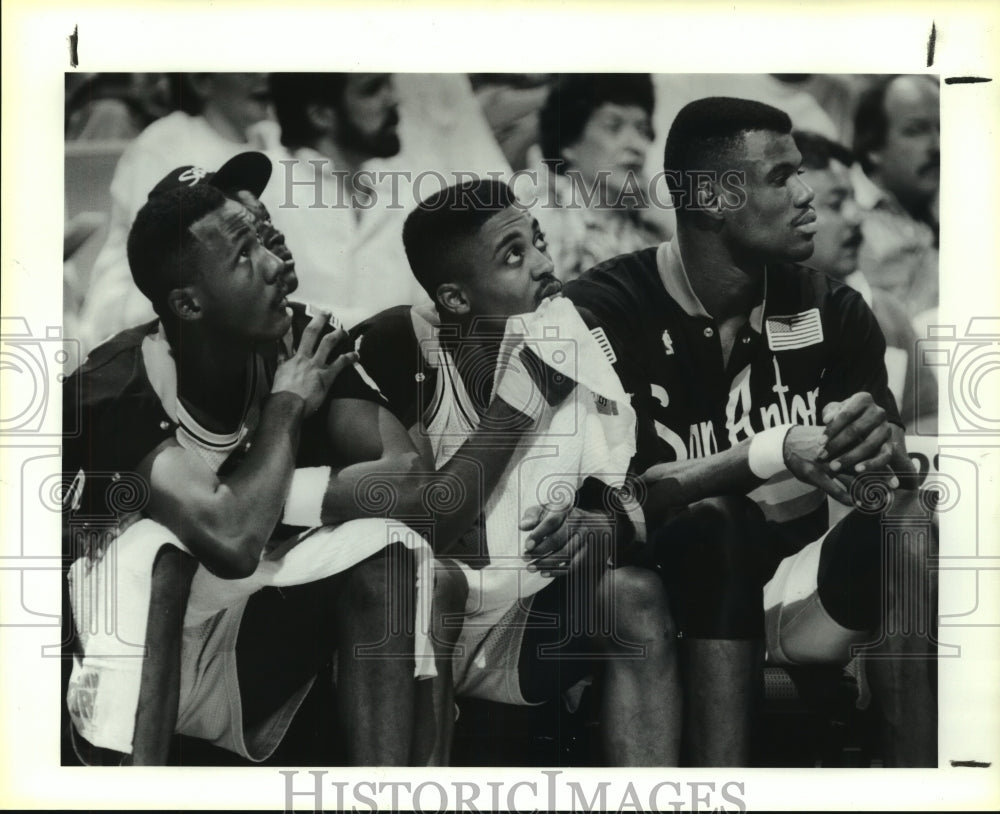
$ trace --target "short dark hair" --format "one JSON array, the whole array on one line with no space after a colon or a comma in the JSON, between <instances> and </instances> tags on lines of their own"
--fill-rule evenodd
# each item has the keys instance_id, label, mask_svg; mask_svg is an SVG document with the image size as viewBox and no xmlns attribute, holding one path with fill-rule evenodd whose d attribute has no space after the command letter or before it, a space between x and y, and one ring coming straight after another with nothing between
<instances>
[{"instance_id":1,"label":"short dark hair","mask_svg":"<svg viewBox=\"0 0 1000 814\"><path fill-rule=\"evenodd\" d=\"M791 133L792 125L788 114L777 108L757 101L727 97L709 97L693 101L682 108L673 121L666 142L664 157L664 169L667 173L668 186L679 213L684 211L682 203L689 186L690 172L708 170L717 165L726 154L739 146L745 133L761 130L784 134Z\"/></svg>"},{"instance_id":2,"label":"short dark hair","mask_svg":"<svg viewBox=\"0 0 1000 814\"><path fill-rule=\"evenodd\" d=\"M453 264L447 261L456 241L464 238L473 237L487 220L517 203L514 193L506 183L493 179L476 179L445 188L423 200L406 218L403 228L403 243L412 272L419 283L436 303L437 288L443 283L452 281Z\"/></svg>"},{"instance_id":3,"label":"short dark hair","mask_svg":"<svg viewBox=\"0 0 1000 814\"><path fill-rule=\"evenodd\" d=\"M567 74L558 76L551 88L544 104L539 113L539 141L544 160L554 162L556 172L563 173L565 168L560 160L563 149L576 143L594 112L603 104L636 105L651 116L654 108L654 90L650 74Z\"/></svg>"},{"instance_id":4,"label":"short dark hair","mask_svg":"<svg viewBox=\"0 0 1000 814\"><path fill-rule=\"evenodd\" d=\"M127 256L133 278L138 288L151 302L155 311L161 318L167 315L166 301L170 291L188 284L197 277L198 269L191 256L197 240L190 231L190 226L224 205L228 199L220 190L206 184L183 186L170 190L147 201L139 211L131 227L127 242Z\"/></svg>"},{"instance_id":5,"label":"short dark hair","mask_svg":"<svg viewBox=\"0 0 1000 814\"><path fill-rule=\"evenodd\" d=\"M802 156L802 163L805 168L813 170L826 170L832 161L837 161L849 168L854 162L854 157L850 150L845 146L814 132L794 130L792 134L797 147Z\"/></svg>"},{"instance_id":6,"label":"short dark hair","mask_svg":"<svg viewBox=\"0 0 1000 814\"><path fill-rule=\"evenodd\" d=\"M339 111L348 74L344 73L271 73L270 78L270 89L276 117L281 130L281 142L286 148L293 149L311 145L319 133L309 120L307 109L312 104L332 105Z\"/></svg>"}]
</instances>

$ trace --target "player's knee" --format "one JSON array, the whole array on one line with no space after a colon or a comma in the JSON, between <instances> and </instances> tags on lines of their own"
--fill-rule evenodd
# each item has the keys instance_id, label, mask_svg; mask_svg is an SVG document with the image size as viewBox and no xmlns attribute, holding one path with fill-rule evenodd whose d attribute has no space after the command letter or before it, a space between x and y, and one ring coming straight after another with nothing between
<instances>
[{"instance_id":1,"label":"player's knee","mask_svg":"<svg viewBox=\"0 0 1000 814\"><path fill-rule=\"evenodd\" d=\"M635 567L623 567L609 573L613 576L609 586L612 599L612 611L615 631L624 641L637 643L648 642L663 638L672 641L676 631L669 605L666 590L660 577L652 570Z\"/></svg>"},{"instance_id":2,"label":"player's knee","mask_svg":"<svg viewBox=\"0 0 1000 814\"><path fill-rule=\"evenodd\" d=\"M902 585L908 585L914 588L922 586L929 580L936 577L936 570L932 565L938 553L937 538L929 522L926 526L916 526L904 532L902 530L889 540L890 549L886 561L899 563L897 567L905 576L902 581Z\"/></svg>"},{"instance_id":3,"label":"player's knee","mask_svg":"<svg viewBox=\"0 0 1000 814\"><path fill-rule=\"evenodd\" d=\"M175 598L179 596L187 596L190 589L192 579L197 568L198 561L192 556L170 544L163 544L157 552L154 559L152 574L152 587L154 594L159 593Z\"/></svg>"},{"instance_id":4,"label":"player's knee","mask_svg":"<svg viewBox=\"0 0 1000 814\"><path fill-rule=\"evenodd\" d=\"M721 496L698 501L658 531L654 540L670 600L679 628L687 638L757 638L763 633L762 589L765 560L765 523L759 508L744 496Z\"/></svg>"},{"instance_id":5,"label":"player's knee","mask_svg":"<svg viewBox=\"0 0 1000 814\"><path fill-rule=\"evenodd\" d=\"M721 496L702 500L690 506L686 525L691 532L684 536L685 579L703 583L759 585L763 535L763 517L758 507L750 500L741 496Z\"/></svg>"},{"instance_id":6,"label":"player's knee","mask_svg":"<svg viewBox=\"0 0 1000 814\"><path fill-rule=\"evenodd\" d=\"M928 559L935 557L938 552L938 536L937 515L935 511L935 496L930 493L921 494L914 490L899 489L893 495L893 503L890 515L900 521L887 527L883 534L894 526L901 529L896 541L901 551L901 556L914 560L914 563L926 568Z\"/></svg>"},{"instance_id":7,"label":"player's knee","mask_svg":"<svg viewBox=\"0 0 1000 814\"><path fill-rule=\"evenodd\" d=\"M727 537L741 537L755 532L761 520L760 510L753 501L743 495L722 495L703 499L690 505L688 510L693 521L705 529L706 533L713 533L717 536L723 535Z\"/></svg>"}]
</instances>

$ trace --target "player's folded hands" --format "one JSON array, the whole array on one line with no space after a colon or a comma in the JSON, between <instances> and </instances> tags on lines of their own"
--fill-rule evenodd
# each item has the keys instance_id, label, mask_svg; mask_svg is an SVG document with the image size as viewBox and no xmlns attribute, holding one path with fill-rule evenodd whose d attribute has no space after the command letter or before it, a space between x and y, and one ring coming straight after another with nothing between
<instances>
[{"instance_id":1,"label":"player's folded hands","mask_svg":"<svg viewBox=\"0 0 1000 814\"><path fill-rule=\"evenodd\" d=\"M798 425L790 428L784 439L783 456L789 471L800 481L811 484L821 489L839 502L847 506L853 506L849 492L845 484L829 471L823 462L826 445L826 438L823 427Z\"/></svg>"},{"instance_id":2,"label":"player's folded hands","mask_svg":"<svg viewBox=\"0 0 1000 814\"><path fill-rule=\"evenodd\" d=\"M898 488L899 480L892 472L890 464L896 457L896 444L893 431L885 410L876 404L868 392L859 392L842 402L831 402L824 407L822 417L824 425L825 447L820 456L832 476L856 476L866 472L887 473L886 483L893 489Z\"/></svg>"},{"instance_id":3,"label":"player's folded hands","mask_svg":"<svg viewBox=\"0 0 1000 814\"><path fill-rule=\"evenodd\" d=\"M561 576L580 569L585 562L605 563L610 552L615 526L613 518L605 515L570 507L553 509L541 506L528 508L520 523L521 530L533 529L526 542L524 558L529 560L527 570L540 572L545 576Z\"/></svg>"}]
</instances>

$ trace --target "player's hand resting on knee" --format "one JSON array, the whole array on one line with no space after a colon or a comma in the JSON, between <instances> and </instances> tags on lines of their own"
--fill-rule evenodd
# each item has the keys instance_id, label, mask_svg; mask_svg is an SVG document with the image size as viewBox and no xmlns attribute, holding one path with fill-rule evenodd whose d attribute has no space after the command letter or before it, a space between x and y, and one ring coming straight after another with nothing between
<instances>
[{"instance_id":1,"label":"player's hand resting on knee","mask_svg":"<svg viewBox=\"0 0 1000 814\"><path fill-rule=\"evenodd\" d=\"M606 562L610 552L615 530L614 519L606 515L570 507L558 508L536 506L528 509L521 518L520 530L533 530L526 542L524 558L529 560L528 571L540 571L544 576L560 576L577 570L587 561Z\"/></svg>"}]
</instances>

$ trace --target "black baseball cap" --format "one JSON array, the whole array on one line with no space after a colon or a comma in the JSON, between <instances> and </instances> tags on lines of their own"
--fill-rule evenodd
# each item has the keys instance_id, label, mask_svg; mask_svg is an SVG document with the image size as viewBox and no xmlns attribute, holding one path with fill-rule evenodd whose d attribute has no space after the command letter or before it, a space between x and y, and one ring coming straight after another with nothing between
<instances>
[{"instance_id":1,"label":"black baseball cap","mask_svg":"<svg viewBox=\"0 0 1000 814\"><path fill-rule=\"evenodd\" d=\"M240 190L246 190L259 197L266 187L272 172L271 161L262 152L243 152L226 161L216 172L211 172L199 167L188 165L176 168L169 173L155 185L148 195L150 199L176 188L206 184L225 192Z\"/></svg>"}]
</instances>

